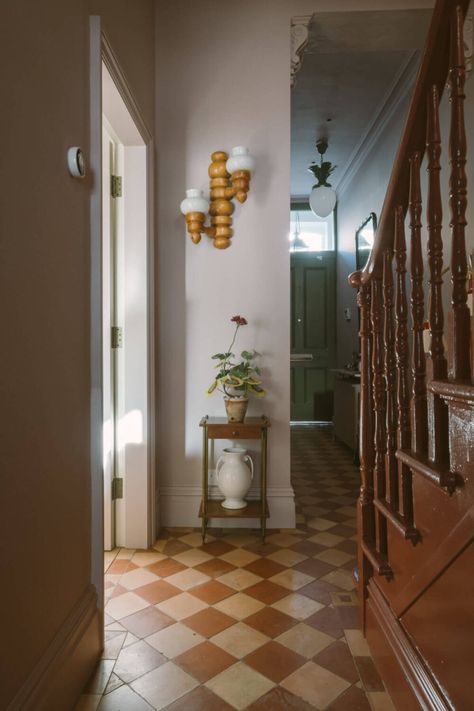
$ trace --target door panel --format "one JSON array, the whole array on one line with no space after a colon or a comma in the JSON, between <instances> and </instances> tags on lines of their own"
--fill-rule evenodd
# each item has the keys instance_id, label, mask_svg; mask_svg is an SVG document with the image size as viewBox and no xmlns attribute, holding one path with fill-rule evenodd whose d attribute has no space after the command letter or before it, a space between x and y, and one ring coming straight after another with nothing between
<instances>
[{"instance_id":1,"label":"door panel","mask_svg":"<svg viewBox=\"0 0 474 711\"><path fill-rule=\"evenodd\" d=\"M324 420L329 421L332 417L332 399L333 383L330 369L334 367L335 347L335 252L313 253L295 253L291 255L291 417L293 421L315 420Z\"/></svg>"}]
</instances>

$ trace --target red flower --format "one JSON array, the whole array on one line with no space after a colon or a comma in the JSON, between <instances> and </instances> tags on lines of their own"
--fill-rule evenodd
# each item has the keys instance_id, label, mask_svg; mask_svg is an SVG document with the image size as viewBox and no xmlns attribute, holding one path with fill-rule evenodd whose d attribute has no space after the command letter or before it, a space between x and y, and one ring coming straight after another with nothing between
<instances>
[{"instance_id":1,"label":"red flower","mask_svg":"<svg viewBox=\"0 0 474 711\"><path fill-rule=\"evenodd\" d=\"M239 315L237 315L231 318L231 322L235 322L236 323L240 326L243 326L248 324L247 320Z\"/></svg>"}]
</instances>

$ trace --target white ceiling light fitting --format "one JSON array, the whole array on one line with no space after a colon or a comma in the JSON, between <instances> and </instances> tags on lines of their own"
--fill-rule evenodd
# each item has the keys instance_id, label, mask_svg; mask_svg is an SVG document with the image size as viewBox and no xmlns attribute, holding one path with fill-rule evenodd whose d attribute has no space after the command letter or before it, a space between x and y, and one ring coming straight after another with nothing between
<instances>
[{"instance_id":1,"label":"white ceiling light fitting","mask_svg":"<svg viewBox=\"0 0 474 711\"><path fill-rule=\"evenodd\" d=\"M336 194L327 180L336 167L332 165L329 161L323 161L323 156L327 150L328 144L326 140L320 139L316 144L316 148L320 156L320 164L312 163L308 169L319 182L314 186L309 197L310 208L316 216L323 218L327 217L334 209L336 202Z\"/></svg>"}]
</instances>

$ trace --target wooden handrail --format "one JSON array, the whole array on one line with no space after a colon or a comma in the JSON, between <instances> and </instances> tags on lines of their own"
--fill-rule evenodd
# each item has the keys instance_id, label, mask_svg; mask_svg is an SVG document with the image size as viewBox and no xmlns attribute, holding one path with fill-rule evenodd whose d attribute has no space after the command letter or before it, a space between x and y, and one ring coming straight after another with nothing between
<instances>
[{"instance_id":1,"label":"wooden handrail","mask_svg":"<svg viewBox=\"0 0 474 711\"><path fill-rule=\"evenodd\" d=\"M367 263L363 270L353 272L349 277L349 283L356 289L370 282L374 274L381 278L383 267L383 255L386 250L393 250L394 240L394 211L400 205L405 215L407 210L409 195L409 159L415 152L419 153L422 161L426 147L427 103L426 98L433 86L437 87L440 100L447 81L449 66L450 24L445 21L455 5L461 7L464 18L469 4L469 0L437 0L433 13L422 58L400 144L396 155L372 249Z\"/></svg>"}]
</instances>

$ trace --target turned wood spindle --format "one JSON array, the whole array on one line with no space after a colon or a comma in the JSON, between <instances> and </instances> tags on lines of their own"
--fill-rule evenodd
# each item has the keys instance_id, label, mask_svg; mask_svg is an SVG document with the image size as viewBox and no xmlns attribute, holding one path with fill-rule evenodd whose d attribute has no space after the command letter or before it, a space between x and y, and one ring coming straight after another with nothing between
<instances>
[{"instance_id":1,"label":"turned wood spindle","mask_svg":"<svg viewBox=\"0 0 474 711\"><path fill-rule=\"evenodd\" d=\"M375 429L374 436L375 453L374 472L374 486L376 500L385 501L386 497L385 472L386 436L385 418L386 414L386 396L384 384L384 354L382 284L380 276L373 276L372 281L371 308L372 336L372 362L373 384L374 424ZM387 523L385 517L377 510L376 519L376 546L379 553L386 555L387 551Z\"/></svg>"},{"instance_id":2,"label":"turned wood spindle","mask_svg":"<svg viewBox=\"0 0 474 711\"><path fill-rule=\"evenodd\" d=\"M423 340L424 320L423 262L421 242L421 216L422 208L420 178L420 169L421 157L419 152L415 152L410 160L410 186L409 197L411 244L411 278L412 286L411 299L413 342L412 355L412 399L411 403L412 421L412 448L418 454L426 454L428 445L425 353Z\"/></svg>"},{"instance_id":3,"label":"turned wood spindle","mask_svg":"<svg viewBox=\"0 0 474 711\"><path fill-rule=\"evenodd\" d=\"M386 499L394 508L398 508L398 481L396 456L397 436L396 372L393 302L393 288L392 255L391 250L385 250L383 257L383 295L385 316L384 327L384 341L385 355L384 362L386 397L386 454L385 459L386 481Z\"/></svg>"},{"instance_id":4,"label":"turned wood spindle","mask_svg":"<svg viewBox=\"0 0 474 711\"><path fill-rule=\"evenodd\" d=\"M363 286L359 288L357 300L360 311L360 327L359 331L361 355L360 367L361 371L360 400L360 423L359 444L361 483L359 502L360 524L363 539L367 542L373 544L375 543L375 511L373 503L374 493L374 484L373 475L374 467L373 444L374 440L371 384L371 332L370 313L371 309L370 300L371 291L369 286Z\"/></svg>"},{"instance_id":5,"label":"turned wood spindle","mask_svg":"<svg viewBox=\"0 0 474 711\"><path fill-rule=\"evenodd\" d=\"M441 141L439 117L439 97L437 85L433 85L428 95L427 122L428 193L427 200L428 253L429 273L429 319L431 343L429 357L426 364L428 380L441 380L447 378L447 362L445 357L443 340L444 322L442 296L443 245L442 236L442 205L440 181L440 171ZM448 440L448 412L446 404L438 394L427 392L428 419L432 426L429 444L429 458L440 464L447 464L449 447Z\"/></svg>"},{"instance_id":6,"label":"turned wood spindle","mask_svg":"<svg viewBox=\"0 0 474 711\"><path fill-rule=\"evenodd\" d=\"M467 194L467 182L465 169L466 159L466 139L464 113L464 98L465 70L463 28L464 21L462 7L454 6L452 10L451 23L449 83L450 90L451 118L449 146L451 168L450 183L451 239L452 243L451 266L452 292L452 310L450 316L450 375L455 380L468 380L470 376L470 316L467 304L467 263L465 237Z\"/></svg>"},{"instance_id":7,"label":"turned wood spindle","mask_svg":"<svg viewBox=\"0 0 474 711\"><path fill-rule=\"evenodd\" d=\"M404 219L404 212L402 206L397 206L395 213L394 248L396 267L396 292L395 296L396 314L396 322L395 345L397 372L397 392L398 414L397 443L399 449L408 450L411 444L409 365L408 318L408 305L406 291L406 245ZM412 519L412 475L410 469L403 463L399 461L399 509L402 516L410 522Z\"/></svg>"},{"instance_id":8,"label":"turned wood spindle","mask_svg":"<svg viewBox=\"0 0 474 711\"><path fill-rule=\"evenodd\" d=\"M227 249L231 244L230 240L233 235L232 222L232 215L235 208L230 198L229 189L230 176L225 165L229 154L223 151L216 151L211 156L212 161L209 167L208 172L210 179L210 196L211 200L209 212L211 216L211 223L212 227L205 230L206 234L214 239L214 246L219 249Z\"/></svg>"}]
</instances>

